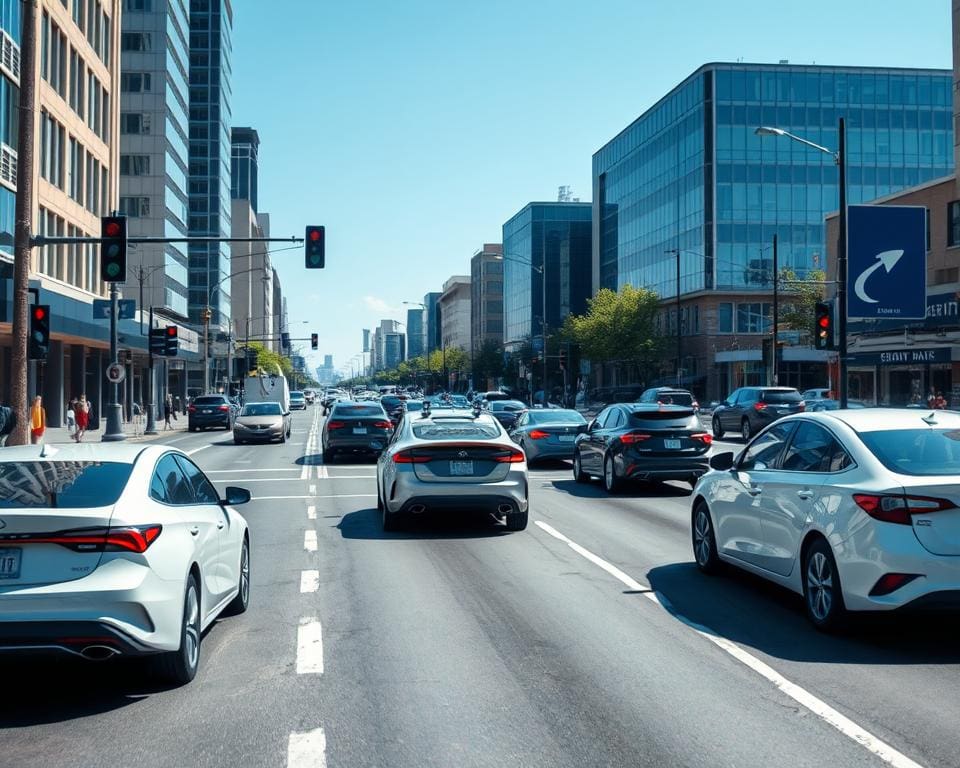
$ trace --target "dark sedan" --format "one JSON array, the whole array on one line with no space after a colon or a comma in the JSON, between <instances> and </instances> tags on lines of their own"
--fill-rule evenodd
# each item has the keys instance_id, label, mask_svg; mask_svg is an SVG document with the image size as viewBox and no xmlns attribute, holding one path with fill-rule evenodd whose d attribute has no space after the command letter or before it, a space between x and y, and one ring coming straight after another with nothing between
<instances>
[{"instance_id":1,"label":"dark sedan","mask_svg":"<svg viewBox=\"0 0 960 768\"><path fill-rule=\"evenodd\" d=\"M188 427L190 431L201 430L211 427L221 427L228 431L232 429L235 412L228 398L223 395L203 395L195 398L188 408Z\"/></svg>"},{"instance_id":2,"label":"dark sedan","mask_svg":"<svg viewBox=\"0 0 960 768\"><path fill-rule=\"evenodd\" d=\"M672 480L687 480L693 485L708 469L708 453L712 444L712 436L703 430L693 408L688 406L628 403L607 406L589 426L586 433L578 435L575 446L573 471L576 482L587 482L591 476L602 476L605 489L614 494L629 480L655 481Z\"/></svg>"},{"instance_id":3,"label":"dark sedan","mask_svg":"<svg viewBox=\"0 0 960 768\"><path fill-rule=\"evenodd\" d=\"M380 398L380 403L389 417L394 426L397 425L405 410L405 403L408 399L408 395L385 395Z\"/></svg>"},{"instance_id":4,"label":"dark sedan","mask_svg":"<svg viewBox=\"0 0 960 768\"><path fill-rule=\"evenodd\" d=\"M546 459L573 459L576 435L587 430L587 421L578 411L566 409L531 409L522 413L509 435L524 449L529 465L536 461Z\"/></svg>"},{"instance_id":5,"label":"dark sedan","mask_svg":"<svg viewBox=\"0 0 960 768\"><path fill-rule=\"evenodd\" d=\"M335 455L344 453L378 455L382 452L393 433L394 426L380 403L366 402L341 401L334 404L329 417L324 423L321 438L323 458L325 463L331 462Z\"/></svg>"},{"instance_id":6,"label":"dark sedan","mask_svg":"<svg viewBox=\"0 0 960 768\"><path fill-rule=\"evenodd\" d=\"M717 439L721 439L726 431L737 432L746 441L763 428L784 416L804 411L806 405L797 389L784 387L743 387L736 390L722 403L714 409L712 419L713 436Z\"/></svg>"},{"instance_id":7,"label":"dark sedan","mask_svg":"<svg viewBox=\"0 0 960 768\"><path fill-rule=\"evenodd\" d=\"M508 431L515 426L520 415L527 407L526 403L516 400L496 400L489 403L489 409L492 415L500 422L504 429Z\"/></svg>"}]
</instances>

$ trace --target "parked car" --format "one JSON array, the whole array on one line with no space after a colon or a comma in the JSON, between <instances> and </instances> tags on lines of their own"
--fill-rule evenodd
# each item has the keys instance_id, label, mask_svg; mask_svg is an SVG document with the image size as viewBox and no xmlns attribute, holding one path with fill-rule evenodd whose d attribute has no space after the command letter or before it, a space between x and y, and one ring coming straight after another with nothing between
<instances>
[{"instance_id":1,"label":"parked car","mask_svg":"<svg viewBox=\"0 0 960 768\"><path fill-rule=\"evenodd\" d=\"M401 421L395 438L377 461L377 502L385 530L396 530L411 516L432 510L456 513L470 511L486 511L505 519L506 529L516 531L526 528L528 521L528 480L525 456L491 415L458 410L427 411L406 415Z\"/></svg>"},{"instance_id":2,"label":"parked car","mask_svg":"<svg viewBox=\"0 0 960 768\"><path fill-rule=\"evenodd\" d=\"M801 396L808 405L813 401L817 400L834 399L833 391L829 388L812 388L804 391Z\"/></svg>"},{"instance_id":3,"label":"parked car","mask_svg":"<svg viewBox=\"0 0 960 768\"><path fill-rule=\"evenodd\" d=\"M840 401L835 399L819 398L812 401L805 400L805 410L810 412L831 411L840 409ZM867 407L861 400L848 400L847 407L851 409L861 409Z\"/></svg>"},{"instance_id":4,"label":"parked car","mask_svg":"<svg viewBox=\"0 0 960 768\"><path fill-rule=\"evenodd\" d=\"M800 412L806 408L803 399L797 389L782 387L743 387L734 391L726 400L713 410L712 421L713 437L720 440L726 431L736 431L744 440L748 440L762 428L784 416Z\"/></svg>"},{"instance_id":5,"label":"parked car","mask_svg":"<svg viewBox=\"0 0 960 768\"><path fill-rule=\"evenodd\" d=\"M678 405L689 406L693 408L695 412L699 412L699 404L693 394L687 390L671 387L662 386L645 390L637 401L643 403L657 403L667 405Z\"/></svg>"},{"instance_id":6,"label":"parked car","mask_svg":"<svg viewBox=\"0 0 960 768\"><path fill-rule=\"evenodd\" d=\"M281 405L275 402L247 403L235 421L233 431L234 443L240 444L252 441L267 441L278 440L282 443L291 436L292 426L292 419L289 412L284 412Z\"/></svg>"},{"instance_id":7,"label":"parked car","mask_svg":"<svg viewBox=\"0 0 960 768\"><path fill-rule=\"evenodd\" d=\"M393 424L380 403L371 402L337 401L332 407L329 418L324 422L321 434L321 446L324 463L331 463L337 454L347 453L373 455L380 455L393 432Z\"/></svg>"},{"instance_id":8,"label":"parked car","mask_svg":"<svg viewBox=\"0 0 960 768\"><path fill-rule=\"evenodd\" d=\"M290 410L306 410L307 406L306 401L305 394L301 391L292 390L290 393Z\"/></svg>"},{"instance_id":9,"label":"parked car","mask_svg":"<svg viewBox=\"0 0 960 768\"><path fill-rule=\"evenodd\" d=\"M0 536L0 649L64 654L99 661L115 657L151 656L157 672L168 681L182 685L192 680L198 670L203 632L223 613L243 613L250 599L250 541L246 520L232 507L249 501L251 495L242 488L226 487L223 498L188 455L167 446L152 444L99 443L75 445L9 447L0 452L0 510L4 523Z\"/></svg>"},{"instance_id":10,"label":"parked car","mask_svg":"<svg viewBox=\"0 0 960 768\"><path fill-rule=\"evenodd\" d=\"M712 444L712 436L703 429L691 406L628 403L608 406L590 424L586 432L578 435L575 443L573 472L576 482L588 482L591 476L600 476L608 493L618 492L628 480L648 481L685 480L693 484L708 469L707 456Z\"/></svg>"},{"instance_id":11,"label":"parked car","mask_svg":"<svg viewBox=\"0 0 960 768\"><path fill-rule=\"evenodd\" d=\"M888 611L904 607L960 609L960 414L954 413L871 408L791 415L760 432L736 458L730 452L713 455L710 472L697 485L692 505L692 547L698 567L705 572L715 572L723 561L779 584L803 596L807 615L816 627L827 630L838 626L848 611Z\"/></svg>"},{"instance_id":12,"label":"parked car","mask_svg":"<svg viewBox=\"0 0 960 768\"><path fill-rule=\"evenodd\" d=\"M512 429L520 415L527 407L526 403L516 400L496 400L489 403L489 411L503 426L507 430Z\"/></svg>"},{"instance_id":13,"label":"parked car","mask_svg":"<svg viewBox=\"0 0 960 768\"><path fill-rule=\"evenodd\" d=\"M234 409L227 397L221 394L214 395L199 395L188 406L188 431L197 431L212 427L221 427L228 431L232 429L233 421L235 414Z\"/></svg>"},{"instance_id":14,"label":"parked car","mask_svg":"<svg viewBox=\"0 0 960 768\"><path fill-rule=\"evenodd\" d=\"M528 466L541 459L573 459L576 435L587 430L587 421L578 411L565 409L534 409L523 412L510 432L511 438L523 448L527 458Z\"/></svg>"}]
</instances>

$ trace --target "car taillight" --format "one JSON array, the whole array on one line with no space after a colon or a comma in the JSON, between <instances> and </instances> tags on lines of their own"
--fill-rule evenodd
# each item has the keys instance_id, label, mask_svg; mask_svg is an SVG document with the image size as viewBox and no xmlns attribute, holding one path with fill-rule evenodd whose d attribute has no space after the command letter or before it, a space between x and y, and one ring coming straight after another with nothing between
<instances>
[{"instance_id":1,"label":"car taillight","mask_svg":"<svg viewBox=\"0 0 960 768\"><path fill-rule=\"evenodd\" d=\"M691 405L694 409L698 409L699 407L699 405L697 401L693 401Z\"/></svg>"},{"instance_id":2,"label":"car taillight","mask_svg":"<svg viewBox=\"0 0 960 768\"><path fill-rule=\"evenodd\" d=\"M806 406L805 401L801 401L798 405L798 412L805 412Z\"/></svg>"},{"instance_id":3,"label":"car taillight","mask_svg":"<svg viewBox=\"0 0 960 768\"><path fill-rule=\"evenodd\" d=\"M48 534L16 534L0 538L0 542L7 542L19 544L55 544L80 552L126 551L143 554L162 532L162 525L149 525L102 529L80 529L64 531Z\"/></svg>"},{"instance_id":4,"label":"car taillight","mask_svg":"<svg viewBox=\"0 0 960 768\"><path fill-rule=\"evenodd\" d=\"M188 412L193 413L196 411L196 406L192 404L191 403L188 407Z\"/></svg>"},{"instance_id":5,"label":"car taillight","mask_svg":"<svg viewBox=\"0 0 960 768\"><path fill-rule=\"evenodd\" d=\"M917 574L888 573L880 577L869 593L870 596L882 596L890 594L910 582L918 578Z\"/></svg>"},{"instance_id":6,"label":"car taillight","mask_svg":"<svg viewBox=\"0 0 960 768\"><path fill-rule=\"evenodd\" d=\"M531 439L536 440L545 439L549 437L549 433L539 429L531 430L528 435Z\"/></svg>"},{"instance_id":7,"label":"car taillight","mask_svg":"<svg viewBox=\"0 0 960 768\"><path fill-rule=\"evenodd\" d=\"M393 422L389 421L379 421L371 425L375 428L382 429L393 429Z\"/></svg>"},{"instance_id":8,"label":"car taillight","mask_svg":"<svg viewBox=\"0 0 960 768\"><path fill-rule=\"evenodd\" d=\"M767 408L767 404L762 402L756 402L753 406L756 411L762 411L766 409Z\"/></svg>"},{"instance_id":9,"label":"car taillight","mask_svg":"<svg viewBox=\"0 0 960 768\"><path fill-rule=\"evenodd\" d=\"M218 410L223 411L228 411L230 410L230 406L225 404L221 404L223 405L218 406Z\"/></svg>"},{"instance_id":10,"label":"car taillight","mask_svg":"<svg viewBox=\"0 0 960 768\"><path fill-rule=\"evenodd\" d=\"M328 421L327 426L328 430L335 430L344 428L346 425L346 423L341 421Z\"/></svg>"},{"instance_id":11,"label":"car taillight","mask_svg":"<svg viewBox=\"0 0 960 768\"><path fill-rule=\"evenodd\" d=\"M857 505L873 518L881 521L912 526L912 514L923 514L957 508L955 504L947 499L927 497L892 495L854 494L853 499Z\"/></svg>"},{"instance_id":12,"label":"car taillight","mask_svg":"<svg viewBox=\"0 0 960 768\"><path fill-rule=\"evenodd\" d=\"M520 463L525 461L525 454L519 450L511 450L510 452L494 456L494 460L499 463Z\"/></svg>"},{"instance_id":13,"label":"car taillight","mask_svg":"<svg viewBox=\"0 0 960 768\"><path fill-rule=\"evenodd\" d=\"M412 451L401 451L392 455L392 461L396 464L414 464L427 463L431 461L431 457L427 455L414 454Z\"/></svg>"},{"instance_id":14,"label":"car taillight","mask_svg":"<svg viewBox=\"0 0 960 768\"><path fill-rule=\"evenodd\" d=\"M640 443L651 438L651 435L639 433L628 433L620 436L620 440L622 444L629 445Z\"/></svg>"},{"instance_id":15,"label":"car taillight","mask_svg":"<svg viewBox=\"0 0 960 768\"><path fill-rule=\"evenodd\" d=\"M708 446L712 445L713 437L710 433L699 433L691 435L691 439L697 440L703 443Z\"/></svg>"}]
</instances>

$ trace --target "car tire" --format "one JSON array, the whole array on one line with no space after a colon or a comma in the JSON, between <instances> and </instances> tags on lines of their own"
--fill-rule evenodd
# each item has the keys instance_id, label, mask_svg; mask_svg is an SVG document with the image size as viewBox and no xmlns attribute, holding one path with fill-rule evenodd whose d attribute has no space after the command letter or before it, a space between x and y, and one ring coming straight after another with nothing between
<instances>
[{"instance_id":1,"label":"car tire","mask_svg":"<svg viewBox=\"0 0 960 768\"><path fill-rule=\"evenodd\" d=\"M234 437L234 444L237 445L242 445L244 441L238 438Z\"/></svg>"},{"instance_id":2,"label":"car tire","mask_svg":"<svg viewBox=\"0 0 960 768\"><path fill-rule=\"evenodd\" d=\"M333 451L329 450L322 450L322 459L324 464L332 463L334 456Z\"/></svg>"},{"instance_id":3,"label":"car tire","mask_svg":"<svg viewBox=\"0 0 960 768\"><path fill-rule=\"evenodd\" d=\"M720 421L718 417L714 416L712 420L712 430L714 439L718 440L722 439L724 432Z\"/></svg>"},{"instance_id":4,"label":"car tire","mask_svg":"<svg viewBox=\"0 0 960 768\"><path fill-rule=\"evenodd\" d=\"M847 618L847 614L843 599L841 584L834 556L829 545L825 539L817 538L807 548L803 562L803 590L804 604L808 618L819 631L833 632L842 628Z\"/></svg>"},{"instance_id":5,"label":"car tire","mask_svg":"<svg viewBox=\"0 0 960 768\"><path fill-rule=\"evenodd\" d=\"M403 528L404 518L401 512L393 513L389 512L384 502L381 510L382 524L382 528L384 532L395 532L399 531Z\"/></svg>"},{"instance_id":6,"label":"car tire","mask_svg":"<svg viewBox=\"0 0 960 768\"><path fill-rule=\"evenodd\" d=\"M716 541L712 521L707 503L701 499L694 507L691 522L691 531L693 551L698 569L703 573L714 574L720 570L721 564L717 551Z\"/></svg>"},{"instance_id":7,"label":"car tire","mask_svg":"<svg viewBox=\"0 0 960 768\"><path fill-rule=\"evenodd\" d=\"M377 483L377 511L382 514L385 510L385 506L382 497L380 489L379 480Z\"/></svg>"},{"instance_id":8,"label":"car tire","mask_svg":"<svg viewBox=\"0 0 960 768\"><path fill-rule=\"evenodd\" d=\"M573 476L576 483L588 483L590 479L590 476L582 471L582 462L580 452L576 451L574 455L573 464Z\"/></svg>"},{"instance_id":9,"label":"car tire","mask_svg":"<svg viewBox=\"0 0 960 768\"><path fill-rule=\"evenodd\" d=\"M522 531L527 529L529 513L527 512L519 512L506 515L505 526L508 531Z\"/></svg>"},{"instance_id":10,"label":"car tire","mask_svg":"<svg viewBox=\"0 0 960 768\"><path fill-rule=\"evenodd\" d=\"M608 494L615 494L621 491L623 486L623 480L616 475L615 463L611 454L607 454L604 460L604 474L603 472L604 488Z\"/></svg>"},{"instance_id":11,"label":"car tire","mask_svg":"<svg viewBox=\"0 0 960 768\"><path fill-rule=\"evenodd\" d=\"M748 419L744 418L741 423L741 436L745 442L751 439L753 433Z\"/></svg>"},{"instance_id":12,"label":"car tire","mask_svg":"<svg viewBox=\"0 0 960 768\"><path fill-rule=\"evenodd\" d=\"M184 606L181 625L180 646L176 651L166 652L158 655L155 659L157 676L174 685L185 685L193 680L199 667L201 638L200 623L200 595L196 577L191 573L187 580L184 596Z\"/></svg>"},{"instance_id":13,"label":"car tire","mask_svg":"<svg viewBox=\"0 0 960 768\"><path fill-rule=\"evenodd\" d=\"M287 438L286 434L282 432L279 441L282 445L286 442Z\"/></svg>"},{"instance_id":14,"label":"car tire","mask_svg":"<svg viewBox=\"0 0 960 768\"><path fill-rule=\"evenodd\" d=\"M250 553L249 540L245 535L242 545L240 559L240 570L238 580L238 592L234 599L229 603L224 611L225 615L238 615L244 613L249 608L250 592Z\"/></svg>"}]
</instances>

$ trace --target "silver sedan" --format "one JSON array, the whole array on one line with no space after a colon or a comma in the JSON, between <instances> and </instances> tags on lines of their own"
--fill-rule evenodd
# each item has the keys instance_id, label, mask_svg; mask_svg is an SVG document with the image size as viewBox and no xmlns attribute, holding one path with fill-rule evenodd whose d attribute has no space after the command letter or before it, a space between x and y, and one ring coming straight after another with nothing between
<instances>
[{"instance_id":1,"label":"silver sedan","mask_svg":"<svg viewBox=\"0 0 960 768\"><path fill-rule=\"evenodd\" d=\"M510 432L512 439L522 447L527 457L528 465L538 460L555 459L573 459L576 437L578 433L587 431L587 421L578 411L567 409L530 409L521 414L516 425Z\"/></svg>"},{"instance_id":2,"label":"silver sedan","mask_svg":"<svg viewBox=\"0 0 960 768\"><path fill-rule=\"evenodd\" d=\"M425 410L405 414L398 425L395 435L379 458L377 466L377 498L385 530L396 530L409 516L429 511L487 511L505 519L507 530L519 531L526 528L528 519L528 482L526 456L510 439L500 424L488 412L457 410Z\"/></svg>"},{"instance_id":3,"label":"silver sedan","mask_svg":"<svg viewBox=\"0 0 960 768\"><path fill-rule=\"evenodd\" d=\"M289 412L284 414L281 404L274 402L246 403L234 423L233 435L235 444L240 444L251 441L267 441L278 440L282 443L290 436L292 427Z\"/></svg>"}]
</instances>

